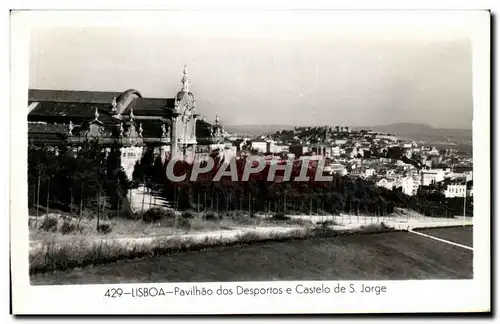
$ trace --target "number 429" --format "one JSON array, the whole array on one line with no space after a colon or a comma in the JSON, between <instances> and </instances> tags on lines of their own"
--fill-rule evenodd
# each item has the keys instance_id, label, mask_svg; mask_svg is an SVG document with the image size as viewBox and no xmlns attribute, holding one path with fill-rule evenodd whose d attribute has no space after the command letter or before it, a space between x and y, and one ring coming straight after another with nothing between
<instances>
[{"instance_id":1,"label":"number 429","mask_svg":"<svg viewBox=\"0 0 500 324\"><path fill-rule=\"evenodd\" d=\"M121 297L122 293L123 295L123 290L120 288L114 289L116 288L112 288L107 290L104 296L107 297L112 298L116 298Z\"/></svg>"}]
</instances>

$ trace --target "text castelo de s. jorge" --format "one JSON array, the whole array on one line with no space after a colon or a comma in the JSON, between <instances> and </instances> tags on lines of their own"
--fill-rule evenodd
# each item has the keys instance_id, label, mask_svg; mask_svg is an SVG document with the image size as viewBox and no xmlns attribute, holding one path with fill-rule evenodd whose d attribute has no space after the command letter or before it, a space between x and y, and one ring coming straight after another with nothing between
<instances>
[{"instance_id":1,"label":"text castelo de s. jorge","mask_svg":"<svg viewBox=\"0 0 500 324\"><path fill-rule=\"evenodd\" d=\"M178 286L170 287L155 286L127 288L111 288L106 290L105 297L116 298L125 295L133 297L150 297L173 296L185 297L192 296L253 296L276 295L288 295L295 294L302 295L335 294L363 294L380 295L387 292L386 285L359 283L347 283L325 284L321 284L298 284L287 287L247 287L240 285L221 285L217 288L210 288L200 285L195 285L183 287Z\"/></svg>"}]
</instances>

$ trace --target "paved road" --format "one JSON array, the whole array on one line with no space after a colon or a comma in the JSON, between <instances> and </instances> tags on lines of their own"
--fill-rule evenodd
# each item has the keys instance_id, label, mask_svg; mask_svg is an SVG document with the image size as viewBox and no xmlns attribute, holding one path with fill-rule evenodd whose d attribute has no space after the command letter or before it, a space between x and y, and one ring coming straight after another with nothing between
<instances>
[{"instance_id":1,"label":"paved road","mask_svg":"<svg viewBox=\"0 0 500 324\"><path fill-rule=\"evenodd\" d=\"M473 277L472 265L473 251L406 232L378 234L361 235L299 241L260 244L244 247L235 247L215 249L206 251L181 253L152 259L126 261L85 269L54 273L33 275L31 279L32 284L92 284L117 283L181 282L234 281L307 280L394 280L417 279L469 279Z\"/></svg>"}]
</instances>

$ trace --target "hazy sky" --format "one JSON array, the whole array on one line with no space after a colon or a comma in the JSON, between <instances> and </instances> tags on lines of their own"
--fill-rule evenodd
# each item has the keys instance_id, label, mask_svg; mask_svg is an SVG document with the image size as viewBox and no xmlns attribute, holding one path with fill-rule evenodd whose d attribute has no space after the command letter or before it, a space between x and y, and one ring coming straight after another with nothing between
<instances>
[{"instance_id":1,"label":"hazy sky","mask_svg":"<svg viewBox=\"0 0 500 324\"><path fill-rule=\"evenodd\" d=\"M123 91L129 88L137 89L146 97L173 97L179 89L184 64L188 65L191 91L196 95L198 112L212 121L218 112L224 124L308 124L366 126L402 122L425 123L435 127L456 128L472 128L472 85L471 48L460 17L438 17L427 14L375 13L296 12L248 12L244 13L170 12L126 19L112 16L96 17L93 21L108 19L108 24L75 23L64 26L38 26L31 31L30 88L114 91Z\"/></svg>"}]
</instances>

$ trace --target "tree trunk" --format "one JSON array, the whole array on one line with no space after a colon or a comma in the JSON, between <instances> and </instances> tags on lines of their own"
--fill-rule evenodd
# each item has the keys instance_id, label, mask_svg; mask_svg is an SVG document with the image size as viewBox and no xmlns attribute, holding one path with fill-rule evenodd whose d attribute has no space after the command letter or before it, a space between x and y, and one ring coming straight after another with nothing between
<instances>
[{"instance_id":1,"label":"tree trunk","mask_svg":"<svg viewBox=\"0 0 500 324\"><path fill-rule=\"evenodd\" d=\"M286 208L287 204L286 199L286 193L284 196L284 210L283 208L284 212L284 215L286 215Z\"/></svg>"},{"instance_id":2,"label":"tree trunk","mask_svg":"<svg viewBox=\"0 0 500 324\"><path fill-rule=\"evenodd\" d=\"M81 189L80 206L80 210L79 215L80 215L79 219L81 219L83 214L83 210L84 194L84 182L82 181L81 185Z\"/></svg>"},{"instance_id":3,"label":"tree trunk","mask_svg":"<svg viewBox=\"0 0 500 324\"><path fill-rule=\"evenodd\" d=\"M117 218L121 217L120 216L120 197L121 199L120 190L120 184L119 175L117 175Z\"/></svg>"},{"instance_id":4,"label":"tree trunk","mask_svg":"<svg viewBox=\"0 0 500 324\"><path fill-rule=\"evenodd\" d=\"M72 188L71 186L70 191L70 212L72 215L74 208L73 197Z\"/></svg>"},{"instance_id":5,"label":"tree trunk","mask_svg":"<svg viewBox=\"0 0 500 324\"><path fill-rule=\"evenodd\" d=\"M36 215L38 219L39 213L40 195L40 187L41 175L41 171L40 169L38 173L37 188L37 194L36 211Z\"/></svg>"},{"instance_id":6,"label":"tree trunk","mask_svg":"<svg viewBox=\"0 0 500 324\"><path fill-rule=\"evenodd\" d=\"M98 203L97 210L97 219L96 230L99 231L100 219L100 208L102 189L101 185L99 185Z\"/></svg>"},{"instance_id":7,"label":"tree trunk","mask_svg":"<svg viewBox=\"0 0 500 324\"><path fill-rule=\"evenodd\" d=\"M149 189L148 188L150 197L149 204L149 209L151 209L152 199L152 191L153 190Z\"/></svg>"},{"instance_id":8,"label":"tree trunk","mask_svg":"<svg viewBox=\"0 0 500 324\"><path fill-rule=\"evenodd\" d=\"M251 206L251 194L249 190L248 203L249 218L250 217L252 217Z\"/></svg>"},{"instance_id":9,"label":"tree trunk","mask_svg":"<svg viewBox=\"0 0 500 324\"><path fill-rule=\"evenodd\" d=\"M144 214L144 210L145 194L145 188L146 190L145 183L145 178L143 178L143 196L142 200L141 215ZM174 207L175 209L175 204Z\"/></svg>"},{"instance_id":10,"label":"tree trunk","mask_svg":"<svg viewBox=\"0 0 500 324\"><path fill-rule=\"evenodd\" d=\"M48 180L47 197L46 213L47 217L49 213L49 208L50 192L50 184L51 176L49 176Z\"/></svg>"},{"instance_id":11,"label":"tree trunk","mask_svg":"<svg viewBox=\"0 0 500 324\"><path fill-rule=\"evenodd\" d=\"M357 222L359 225L359 201L357 201Z\"/></svg>"}]
</instances>

